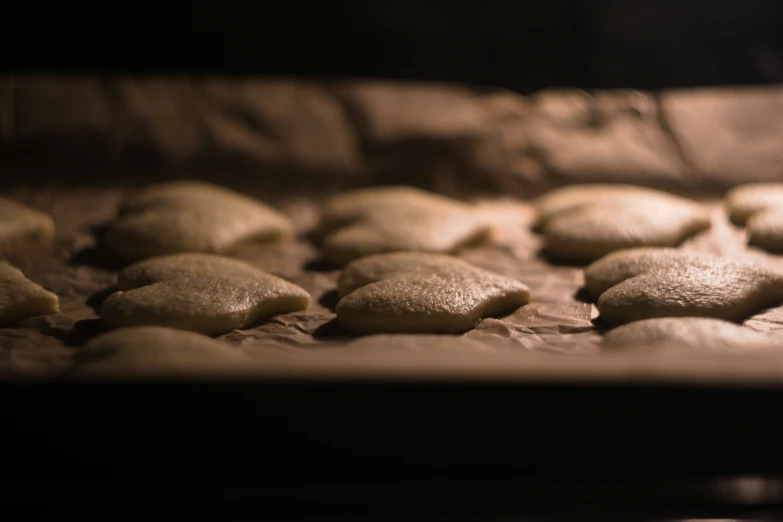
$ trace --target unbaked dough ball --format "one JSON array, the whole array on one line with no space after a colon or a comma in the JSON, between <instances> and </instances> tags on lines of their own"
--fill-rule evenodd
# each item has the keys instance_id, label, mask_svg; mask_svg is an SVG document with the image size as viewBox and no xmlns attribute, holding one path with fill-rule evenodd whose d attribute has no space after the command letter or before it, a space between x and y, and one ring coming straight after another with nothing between
<instances>
[{"instance_id":1,"label":"unbaked dough ball","mask_svg":"<svg viewBox=\"0 0 783 522\"><path fill-rule=\"evenodd\" d=\"M783 206L779 208L771 209L753 215L747 220L748 240L749 244L756 246L771 253L778 254L783 254Z\"/></svg>"},{"instance_id":2,"label":"unbaked dough ball","mask_svg":"<svg viewBox=\"0 0 783 522\"><path fill-rule=\"evenodd\" d=\"M714 255L689 252L673 249L640 248L620 251L606 256L587 267L585 271L585 289L595 298L601 319L608 324L619 324L656 317L710 317L738 322L767 307L783 303L783 275L750 264Z\"/></svg>"},{"instance_id":3,"label":"unbaked dough ball","mask_svg":"<svg viewBox=\"0 0 783 522\"><path fill-rule=\"evenodd\" d=\"M537 228L543 227L549 219L562 213L584 205L619 200L629 196L636 196L648 193L648 189L637 186L625 184L597 184L572 185L551 191L538 198L533 204L536 215L535 223Z\"/></svg>"},{"instance_id":4,"label":"unbaked dough ball","mask_svg":"<svg viewBox=\"0 0 783 522\"><path fill-rule=\"evenodd\" d=\"M436 194L409 187L392 186L358 190L337 196L329 200L323 208L320 235L322 239L322 252L325 259L337 265L343 265L355 259L369 255L390 252L410 251L438 253L452 253L464 246L481 241L489 235L489 226L470 205Z\"/></svg>"},{"instance_id":5,"label":"unbaked dough ball","mask_svg":"<svg viewBox=\"0 0 783 522\"><path fill-rule=\"evenodd\" d=\"M29 317L60 313L59 301L57 296L25 277L23 273L18 269L6 262L0 260L0 325L22 320Z\"/></svg>"},{"instance_id":6,"label":"unbaked dough ball","mask_svg":"<svg viewBox=\"0 0 783 522\"><path fill-rule=\"evenodd\" d=\"M188 377L219 377L252 369L253 363L239 352L222 342L200 334L176 329L154 326L142 326L117 329L98 336L76 351L74 359L74 368L68 377L83 378L155 377L165 378Z\"/></svg>"},{"instance_id":7,"label":"unbaked dough ball","mask_svg":"<svg viewBox=\"0 0 783 522\"><path fill-rule=\"evenodd\" d=\"M753 245L775 254L783 254L783 183L756 183L739 186L727 193L725 204L729 217L734 224L747 227L749 244Z\"/></svg>"},{"instance_id":8,"label":"unbaked dough ball","mask_svg":"<svg viewBox=\"0 0 783 522\"><path fill-rule=\"evenodd\" d=\"M577 185L554 191L540 198L535 204L538 215L537 228L543 233L546 252L555 257L578 262L591 261L609 253L626 248L646 246L676 246L689 237L710 227L711 223L708 212L701 205L678 196L655 190L625 185Z\"/></svg>"},{"instance_id":9,"label":"unbaked dough ball","mask_svg":"<svg viewBox=\"0 0 783 522\"><path fill-rule=\"evenodd\" d=\"M280 240L292 236L293 226L288 218L261 202L221 187L204 182L184 180L151 185L132 196L121 207L117 217L107 234L107 245L110 250L127 260L138 260L161 255L190 252L199 253L226 253L243 242Z\"/></svg>"},{"instance_id":10,"label":"unbaked dough ball","mask_svg":"<svg viewBox=\"0 0 783 522\"><path fill-rule=\"evenodd\" d=\"M248 328L269 317L306 309L310 303L310 295L299 286L257 269L241 261L208 254L179 254L154 258L131 265L123 270L118 277L119 292L113 294L101 305L101 313L106 323L113 327L151 325L170 327L213 335L218 335L234 329Z\"/></svg>"},{"instance_id":11,"label":"unbaked dough ball","mask_svg":"<svg viewBox=\"0 0 783 522\"><path fill-rule=\"evenodd\" d=\"M366 257L350 264L343 271L337 286L341 298L336 308L337 318L344 329L357 333L460 333L471 329L483 318L526 305L530 300L530 292L527 286L515 280L483 270L451 256L420 253L391 253Z\"/></svg>"},{"instance_id":12,"label":"unbaked dough ball","mask_svg":"<svg viewBox=\"0 0 783 522\"><path fill-rule=\"evenodd\" d=\"M401 354L445 352L450 354L475 353L497 353L498 351L511 349L517 345L510 341L505 343L499 339L479 339L458 335L428 334L378 334L361 337L348 343L342 348L335 349L339 352L360 353L397 353Z\"/></svg>"},{"instance_id":13,"label":"unbaked dough ball","mask_svg":"<svg viewBox=\"0 0 783 522\"><path fill-rule=\"evenodd\" d=\"M604 349L615 351L667 351L696 352L747 353L759 351L777 351L783 354L783 344L770 337L749 328L726 321L702 317L678 317L646 319L621 326L606 333L603 338Z\"/></svg>"},{"instance_id":14,"label":"unbaked dough ball","mask_svg":"<svg viewBox=\"0 0 783 522\"><path fill-rule=\"evenodd\" d=\"M38 243L49 240L54 236L55 226L53 219L45 213L7 198L0 197L0 253L6 253L32 243Z\"/></svg>"},{"instance_id":15,"label":"unbaked dough ball","mask_svg":"<svg viewBox=\"0 0 783 522\"><path fill-rule=\"evenodd\" d=\"M725 199L725 206L731 221L737 225L744 226L750 217L761 212L773 209L783 209L783 183L751 183L736 187L728 192Z\"/></svg>"}]
</instances>

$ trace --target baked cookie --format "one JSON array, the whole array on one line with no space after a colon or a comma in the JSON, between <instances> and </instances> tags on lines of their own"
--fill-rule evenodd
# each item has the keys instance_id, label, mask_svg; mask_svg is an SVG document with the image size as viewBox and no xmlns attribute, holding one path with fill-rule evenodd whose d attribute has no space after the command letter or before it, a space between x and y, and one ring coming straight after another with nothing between
<instances>
[{"instance_id":1,"label":"baked cookie","mask_svg":"<svg viewBox=\"0 0 783 522\"><path fill-rule=\"evenodd\" d=\"M696 203L674 195L655 190L625 185L580 185L558 190L544 196L535 203L538 215L536 228L544 234L545 250L554 257L578 262L591 261L609 253L626 248L646 246L676 246L689 237L710 227L711 223L708 212Z\"/></svg>"},{"instance_id":2,"label":"baked cookie","mask_svg":"<svg viewBox=\"0 0 783 522\"><path fill-rule=\"evenodd\" d=\"M216 335L235 329L248 328L269 317L306 309L310 303L310 296L305 290L294 284L259 270L241 261L208 254L178 254L141 261L126 268L118 275L118 291L107 298L100 310L105 322L113 327L150 325L163 326Z\"/></svg>"},{"instance_id":3,"label":"baked cookie","mask_svg":"<svg viewBox=\"0 0 783 522\"><path fill-rule=\"evenodd\" d=\"M54 236L55 226L53 219L48 214L9 199L0 197L0 253L9 252L30 243L38 243L49 240Z\"/></svg>"},{"instance_id":4,"label":"baked cookie","mask_svg":"<svg viewBox=\"0 0 783 522\"><path fill-rule=\"evenodd\" d=\"M776 350L783 353L783 345L770 337L749 328L727 321L702 317L677 317L646 319L621 326L606 333L603 338L603 345L606 350L639 351L659 351L668 350L698 352L744 353L763 350Z\"/></svg>"},{"instance_id":5,"label":"baked cookie","mask_svg":"<svg viewBox=\"0 0 783 522\"><path fill-rule=\"evenodd\" d=\"M585 271L585 290L597 300L597 307L604 323L618 324L656 317L710 317L738 322L763 309L783 302L783 276L754 265L713 255L665 248L640 248L620 251L606 256L587 267Z\"/></svg>"},{"instance_id":6,"label":"baked cookie","mask_svg":"<svg viewBox=\"0 0 783 522\"><path fill-rule=\"evenodd\" d=\"M337 318L342 328L355 333L460 333L471 329L483 318L526 305L530 300L530 292L527 286L517 281L483 270L451 256L434 254L402 252L369 256L351 263L342 272L338 284L339 301L336 308Z\"/></svg>"},{"instance_id":7,"label":"baked cookie","mask_svg":"<svg viewBox=\"0 0 783 522\"><path fill-rule=\"evenodd\" d=\"M278 240L292 236L293 226L289 219L275 210L260 202L216 185L198 181L184 180L151 185L135 194L122 205L115 221L107 233L106 242L110 250L127 260L138 260L156 256L187 252L206 253L226 253L242 242Z\"/></svg>"},{"instance_id":8,"label":"baked cookie","mask_svg":"<svg viewBox=\"0 0 783 522\"><path fill-rule=\"evenodd\" d=\"M409 187L392 186L372 188L354 191L334 197L327 202L323 209L319 234L321 238L323 256L327 261L341 266L353 260L364 256L388 252L410 251L440 253L453 253L462 247L485 239L489 234L489 226L470 205L436 194Z\"/></svg>"},{"instance_id":9,"label":"baked cookie","mask_svg":"<svg viewBox=\"0 0 783 522\"><path fill-rule=\"evenodd\" d=\"M25 277L21 271L4 261L0 261L0 325L6 324L25 319L29 317L60 313L59 301L57 296Z\"/></svg>"},{"instance_id":10,"label":"baked cookie","mask_svg":"<svg viewBox=\"0 0 783 522\"><path fill-rule=\"evenodd\" d=\"M155 326L144 326L117 329L94 338L75 352L74 367L69 377L84 378L151 377L163 377L167 378L184 376L193 377L197 376L214 377L250 368L252 362L226 344L203 335L187 331Z\"/></svg>"}]
</instances>

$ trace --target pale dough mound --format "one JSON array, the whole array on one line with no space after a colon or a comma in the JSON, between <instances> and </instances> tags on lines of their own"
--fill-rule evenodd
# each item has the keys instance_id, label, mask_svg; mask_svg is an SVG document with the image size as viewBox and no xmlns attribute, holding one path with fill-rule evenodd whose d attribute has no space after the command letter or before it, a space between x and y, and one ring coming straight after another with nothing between
<instances>
[{"instance_id":1,"label":"pale dough mound","mask_svg":"<svg viewBox=\"0 0 783 522\"><path fill-rule=\"evenodd\" d=\"M546 251L554 256L575 261L591 261L609 253L626 248L646 246L676 246L689 237L710 227L711 223L708 212L696 203L680 197L660 191L627 185L577 185L554 191L540 198L534 205L539 216L535 227L543 233Z\"/></svg>"},{"instance_id":2,"label":"pale dough mound","mask_svg":"<svg viewBox=\"0 0 783 522\"><path fill-rule=\"evenodd\" d=\"M0 261L0 325L22 320L34 316L60 313L58 297L53 293L46 290L37 284L27 279L21 271L4 261Z\"/></svg>"},{"instance_id":3,"label":"pale dough mound","mask_svg":"<svg viewBox=\"0 0 783 522\"><path fill-rule=\"evenodd\" d=\"M533 204L536 215L536 227L542 227L552 217L574 208L590 204L621 199L625 197L648 193L649 189L633 185L621 184L597 184L573 185L551 191L538 198Z\"/></svg>"},{"instance_id":4,"label":"pale dough mound","mask_svg":"<svg viewBox=\"0 0 783 522\"><path fill-rule=\"evenodd\" d=\"M783 253L783 205L779 208L767 210L751 216L747 221L748 238L749 244L754 245L771 253L779 254Z\"/></svg>"},{"instance_id":5,"label":"pale dough mound","mask_svg":"<svg viewBox=\"0 0 783 522\"><path fill-rule=\"evenodd\" d=\"M305 290L294 284L259 270L241 261L208 254L177 254L139 262L124 269L118 276L118 291L110 296L101 307L101 313L106 323L113 327L149 325L163 326L216 335L235 329L248 328L269 317L306 309L310 303L310 296Z\"/></svg>"},{"instance_id":6,"label":"pale dough mound","mask_svg":"<svg viewBox=\"0 0 783 522\"><path fill-rule=\"evenodd\" d=\"M290 220L282 214L258 201L221 187L203 182L185 180L152 185L142 190L126 201L121 207L115 222L107 233L107 246L115 253L128 260L137 260L155 256L187 252L226 253L240 243L252 241L268 241L291 237L293 229Z\"/></svg>"},{"instance_id":7,"label":"pale dough mound","mask_svg":"<svg viewBox=\"0 0 783 522\"><path fill-rule=\"evenodd\" d=\"M737 225L745 225L749 218L754 215L772 209L783 209L783 183L750 183L734 188L727 193L725 200L725 206L731 221Z\"/></svg>"},{"instance_id":8,"label":"pale dough mound","mask_svg":"<svg viewBox=\"0 0 783 522\"><path fill-rule=\"evenodd\" d=\"M107 378L126 377L143 377L218 376L227 371L231 373L250 366L249 360L226 344L197 333L155 326L143 326L118 329L94 338L76 352L74 359L75 366L69 377Z\"/></svg>"},{"instance_id":9,"label":"pale dough mound","mask_svg":"<svg viewBox=\"0 0 783 522\"><path fill-rule=\"evenodd\" d=\"M597 307L604 322L618 324L656 317L710 317L738 322L763 309L783 302L783 276L753 265L713 255L663 248L640 248L621 251L606 256L587 267L585 271L585 289L593 298L597 297Z\"/></svg>"},{"instance_id":10,"label":"pale dough mound","mask_svg":"<svg viewBox=\"0 0 783 522\"><path fill-rule=\"evenodd\" d=\"M747 225L749 244L754 245L773 253L783 253L783 183L755 183L741 186L731 190L726 197L725 205L731 221L738 226Z\"/></svg>"},{"instance_id":11,"label":"pale dough mound","mask_svg":"<svg viewBox=\"0 0 783 522\"><path fill-rule=\"evenodd\" d=\"M8 252L29 243L37 243L48 240L54 236L55 226L53 219L45 213L9 199L0 197L0 252Z\"/></svg>"},{"instance_id":12,"label":"pale dough mound","mask_svg":"<svg viewBox=\"0 0 783 522\"><path fill-rule=\"evenodd\" d=\"M389 252L409 251L439 253L452 253L464 246L481 241L489 235L489 227L470 205L436 194L409 187L393 186L358 190L334 197L327 202L323 210L320 231L324 259L337 265L343 265L353 260L364 256Z\"/></svg>"},{"instance_id":13,"label":"pale dough mound","mask_svg":"<svg viewBox=\"0 0 783 522\"><path fill-rule=\"evenodd\" d=\"M446 255L402 252L370 256L353 262L344 269L338 283L338 293L341 298L336 308L338 321L344 329L357 333L459 333L472 329L482 318L525 305L530 301L530 292L527 286L517 281L475 267L461 260Z\"/></svg>"},{"instance_id":14,"label":"pale dough mound","mask_svg":"<svg viewBox=\"0 0 783 522\"><path fill-rule=\"evenodd\" d=\"M640 351L654 351L674 350L679 351L745 353L753 351L768 350L783 351L783 346L770 337L743 326L723 320L700 317L678 317L676 318L657 318L638 321L617 328L606 333L603 339L603 344L606 350Z\"/></svg>"},{"instance_id":15,"label":"pale dough mound","mask_svg":"<svg viewBox=\"0 0 783 522\"><path fill-rule=\"evenodd\" d=\"M363 337L350 342L344 348L335 350L354 353L359 352L365 353L369 352L396 353L430 353L434 352L461 353L496 353L503 342L493 339L475 339L462 336L427 334L377 334ZM508 343L506 347L510 347L514 343Z\"/></svg>"}]
</instances>

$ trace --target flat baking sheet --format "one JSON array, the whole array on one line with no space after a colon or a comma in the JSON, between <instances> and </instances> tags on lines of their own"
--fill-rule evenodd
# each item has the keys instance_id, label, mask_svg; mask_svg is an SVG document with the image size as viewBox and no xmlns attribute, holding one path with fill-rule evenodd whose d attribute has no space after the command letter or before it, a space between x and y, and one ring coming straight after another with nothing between
<instances>
[{"instance_id":1,"label":"flat baking sheet","mask_svg":"<svg viewBox=\"0 0 783 522\"><path fill-rule=\"evenodd\" d=\"M15 189L10 196L52 214L58 226L53 245L15 254L8 259L30 278L60 296L62 313L31 318L0 329L0 342L3 371L36 376L53 376L68 368L72 351L91 337L107 330L95 310L113 290L120 265L100 245L101 228L110 222L128 188L43 188ZM570 355L595 355L600 349L601 329L592 322L598 314L595 306L581 297L582 267L550 263L541 253L541 237L530 231L533 212L528 202L510 198L476 199L477 209L493 223L494 233L489 244L460 251L459 257L488 270L517 279L531 287L533 302L506 316L481 320L477 327L450 344L455 352L521 352ZM274 203L296 223L299 237L291 243L242 245L233 255L261 269L280 276L304 287L313 297L313 305L306 311L282 315L247 330L235 330L218 338L253 358L268 359L283 354L307 356L316 352L357 353L372 351L372 342L347 344L358 339L340 330L333 311L338 270L325 265L308 235L318 218L318 199L287 196ZM752 261L783 270L783 258L746 246L745 232L729 223L719 200L704 202L712 208L713 228L683 243L682 249L719 254ZM744 323L750 328L773 336L783 331L783 306L754 315ZM411 342L397 346L396 351L417 352L433 344L431 338L411 336ZM373 346L386 349L382 343Z\"/></svg>"},{"instance_id":2,"label":"flat baking sheet","mask_svg":"<svg viewBox=\"0 0 783 522\"><path fill-rule=\"evenodd\" d=\"M661 92L552 90L527 97L493 88L354 80L323 82L287 79L67 77L11 74L0 78L0 171L4 194L52 214L58 227L53 244L17 253L8 259L33 280L60 296L62 314L32 318L0 329L0 375L55 376L68 369L74 348L106 329L95 310L112 290L120 267L100 247L101 229L111 221L121 200L135 186L166 179L199 178L223 184L278 207L295 221L300 236L291 244L242 246L234 255L260 268L295 282L310 292L314 302L307 311L280 316L247 330L231 332L219 338L252 357L298 362L317 357L389 350L382 338L358 343L339 329L332 308L338 271L323 265L307 233L318 221L318 205L327 194L351 188L384 184L411 184L466 199L468 195L495 224L495 237L486 245L462 251L458 256L483 268L518 279L531 287L534 301L506 317L490 318L448 345L415 335L395 349L413 353L445 347L447 352L590 356L599 352L601 335L594 306L580 298L581 267L552 264L539 254L541 239L530 231L531 211L527 200L553 187L571 183L624 182L661 188L700 199L713 210L713 229L686 241L681 248L747 259L783 270L783 259L746 246L744 231L728 223L719 201L726 189L744 182L780 180L783 176L783 88L776 86L665 91ZM745 325L772 336L783 328L783 306L749 317Z\"/></svg>"}]
</instances>

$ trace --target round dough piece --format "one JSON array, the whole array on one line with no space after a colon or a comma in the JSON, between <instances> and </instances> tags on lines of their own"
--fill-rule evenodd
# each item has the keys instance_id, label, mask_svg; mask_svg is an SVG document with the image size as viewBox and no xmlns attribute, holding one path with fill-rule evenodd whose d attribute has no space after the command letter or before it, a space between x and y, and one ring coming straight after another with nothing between
<instances>
[{"instance_id":1,"label":"round dough piece","mask_svg":"<svg viewBox=\"0 0 783 522\"><path fill-rule=\"evenodd\" d=\"M106 323L113 327L151 325L164 326L214 335L225 333L231 330L251 327L265 318L306 309L310 303L310 296L305 290L294 284L259 270L241 261L208 254L178 254L154 258L131 265L122 271L118 277L118 291L110 296L101 306L101 313Z\"/></svg>"},{"instance_id":2,"label":"round dough piece","mask_svg":"<svg viewBox=\"0 0 783 522\"><path fill-rule=\"evenodd\" d=\"M745 353L774 350L783 353L783 345L770 337L743 326L730 322L716 319L700 317L679 317L675 318L657 318L638 321L621 326L606 333L603 338L603 345L606 350L619 351L670 351L737 353Z\"/></svg>"},{"instance_id":3,"label":"round dough piece","mask_svg":"<svg viewBox=\"0 0 783 522\"><path fill-rule=\"evenodd\" d=\"M551 217L584 205L604 202L621 200L625 197L643 195L647 193L649 189L637 186L625 184L586 184L582 185L573 185L551 191L534 201L533 206L536 213L536 228L542 228Z\"/></svg>"},{"instance_id":4,"label":"round dough piece","mask_svg":"<svg viewBox=\"0 0 783 522\"><path fill-rule=\"evenodd\" d=\"M58 297L27 278L20 270L6 262L0 260L0 325L11 323L35 316L60 313Z\"/></svg>"},{"instance_id":5,"label":"round dough piece","mask_svg":"<svg viewBox=\"0 0 783 522\"><path fill-rule=\"evenodd\" d=\"M783 302L783 276L750 264L707 254L699 254L671 249L654 249L642 248L616 252L596 261L585 270L585 289L594 297L598 295L597 305L602 321L611 324L619 324L656 317L710 317L738 322L763 309Z\"/></svg>"},{"instance_id":6,"label":"round dough piece","mask_svg":"<svg viewBox=\"0 0 783 522\"><path fill-rule=\"evenodd\" d=\"M328 201L323 210L319 232L322 239L322 252L325 259L333 264L341 266L361 257L379 253L408 251L440 253L452 253L467 245L479 242L489 235L489 226L470 205L436 194L409 187L391 186L359 190L336 196Z\"/></svg>"},{"instance_id":7,"label":"round dough piece","mask_svg":"<svg viewBox=\"0 0 783 522\"><path fill-rule=\"evenodd\" d=\"M710 227L712 223L706 210L696 203L674 195L650 189L622 185L612 188L606 185L590 186L572 186L547 195L535 205L539 212L538 227L544 236L545 249L551 256L578 262L591 261L618 250L644 246L675 247L689 237Z\"/></svg>"},{"instance_id":8,"label":"round dough piece","mask_svg":"<svg viewBox=\"0 0 783 522\"><path fill-rule=\"evenodd\" d=\"M203 253L227 253L241 243L252 241L269 241L292 237L294 227L288 218L261 202L221 187L204 182L185 180L151 185L137 193L123 204L114 223L107 234L107 245L110 250L127 260L138 260L161 255L190 252Z\"/></svg>"},{"instance_id":9,"label":"round dough piece","mask_svg":"<svg viewBox=\"0 0 783 522\"><path fill-rule=\"evenodd\" d=\"M68 377L85 378L152 377L215 377L248 369L252 366L250 360L224 343L200 334L169 328L153 326L142 326L117 329L94 338L76 352L74 359L75 367Z\"/></svg>"},{"instance_id":10,"label":"round dough piece","mask_svg":"<svg viewBox=\"0 0 783 522\"><path fill-rule=\"evenodd\" d=\"M753 214L746 222L748 234L748 243L775 254L783 254L783 206L767 210Z\"/></svg>"},{"instance_id":11,"label":"round dough piece","mask_svg":"<svg viewBox=\"0 0 783 522\"><path fill-rule=\"evenodd\" d=\"M724 267L748 267L752 266L729 258L698 252L691 252L673 248L649 248L643 247L619 251L605 256L586 267L584 271L584 288L592 298L596 299L610 288L632 277L649 272L677 271L686 267L704 268L706 270Z\"/></svg>"},{"instance_id":12,"label":"round dough piece","mask_svg":"<svg viewBox=\"0 0 783 522\"><path fill-rule=\"evenodd\" d=\"M745 225L749 218L754 215L772 209L783 209L783 183L751 183L736 187L728 192L725 199L725 206L732 223L741 226Z\"/></svg>"},{"instance_id":13,"label":"round dough piece","mask_svg":"<svg viewBox=\"0 0 783 522\"><path fill-rule=\"evenodd\" d=\"M376 334L358 338L346 344L342 347L333 349L332 353L347 353L352 355L367 354L398 354L402 355L429 354L448 354L452 355L469 354L495 354L517 349L519 345L507 339L494 338L488 339L474 338L462 335L426 334Z\"/></svg>"},{"instance_id":14,"label":"round dough piece","mask_svg":"<svg viewBox=\"0 0 783 522\"><path fill-rule=\"evenodd\" d=\"M338 286L338 293L342 296L336 308L338 321L343 328L354 333L461 333L471 329L483 318L526 305L530 300L530 292L527 286L519 282L475 267L461 260L445 255L406 252L370 256L353 262L343 271Z\"/></svg>"},{"instance_id":15,"label":"round dough piece","mask_svg":"<svg viewBox=\"0 0 783 522\"><path fill-rule=\"evenodd\" d=\"M38 243L52 239L55 231L55 224L50 215L7 198L0 197L0 252L9 252L32 243Z\"/></svg>"}]
</instances>

